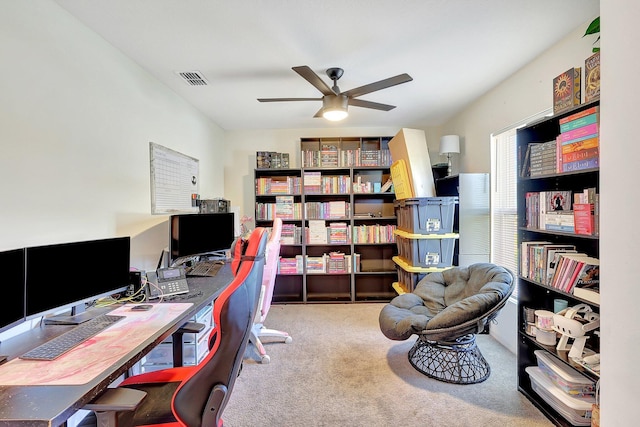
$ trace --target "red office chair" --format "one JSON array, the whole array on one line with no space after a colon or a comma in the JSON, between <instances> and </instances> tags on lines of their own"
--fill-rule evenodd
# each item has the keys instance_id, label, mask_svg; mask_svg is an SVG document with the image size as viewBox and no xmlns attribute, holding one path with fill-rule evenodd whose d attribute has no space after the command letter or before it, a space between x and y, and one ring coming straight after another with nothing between
<instances>
[{"instance_id":1,"label":"red office chair","mask_svg":"<svg viewBox=\"0 0 640 427\"><path fill-rule=\"evenodd\" d=\"M218 427L224 426L221 416L226 405L239 372L257 307L264 266L264 256L268 235L263 227L254 230L246 243L246 250L237 274L230 284L215 301L213 313L214 328L210 336L211 351L197 366L178 367L137 375L124 380L117 388L109 390L85 408L96 411L99 426L113 425L118 427L133 426L163 426ZM138 402L129 402L130 395L136 397Z\"/></svg>"}]
</instances>

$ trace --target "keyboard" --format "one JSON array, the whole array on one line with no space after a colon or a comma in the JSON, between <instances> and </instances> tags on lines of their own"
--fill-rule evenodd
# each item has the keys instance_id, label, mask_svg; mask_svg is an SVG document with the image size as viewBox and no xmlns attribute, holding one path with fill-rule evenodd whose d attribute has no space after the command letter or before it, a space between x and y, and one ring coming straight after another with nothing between
<instances>
[{"instance_id":1,"label":"keyboard","mask_svg":"<svg viewBox=\"0 0 640 427\"><path fill-rule=\"evenodd\" d=\"M211 277L215 276L223 265L218 261L209 260L205 260L196 263L191 267L186 270L187 276L207 276Z\"/></svg>"},{"instance_id":2,"label":"keyboard","mask_svg":"<svg viewBox=\"0 0 640 427\"><path fill-rule=\"evenodd\" d=\"M76 347L120 320L127 316L120 316L103 314L81 324L20 356L19 359L34 360L53 360Z\"/></svg>"}]
</instances>

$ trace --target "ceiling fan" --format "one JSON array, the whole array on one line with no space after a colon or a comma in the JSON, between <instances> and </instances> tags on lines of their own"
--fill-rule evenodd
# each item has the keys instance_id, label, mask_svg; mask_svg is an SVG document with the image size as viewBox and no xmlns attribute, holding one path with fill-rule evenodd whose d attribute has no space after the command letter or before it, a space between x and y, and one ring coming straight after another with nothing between
<instances>
[{"instance_id":1,"label":"ceiling fan","mask_svg":"<svg viewBox=\"0 0 640 427\"><path fill-rule=\"evenodd\" d=\"M348 105L353 106L388 111L396 107L391 105L357 99L356 98L363 95L414 80L407 74L402 74L342 92L337 85L337 81L342 77L344 70L336 67L330 68L326 70L326 74L333 81L333 86L329 87L312 69L307 66L299 66L291 68L311 84L324 95L320 98L258 98L259 102L307 101L323 101L323 106L313 117L322 117L334 121L341 120L347 117L348 113Z\"/></svg>"}]
</instances>

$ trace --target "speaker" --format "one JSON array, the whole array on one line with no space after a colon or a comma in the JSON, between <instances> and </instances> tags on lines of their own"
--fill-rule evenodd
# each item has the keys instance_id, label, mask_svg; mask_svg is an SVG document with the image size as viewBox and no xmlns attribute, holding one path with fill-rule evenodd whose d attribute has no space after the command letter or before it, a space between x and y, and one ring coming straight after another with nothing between
<instances>
[{"instance_id":1,"label":"speaker","mask_svg":"<svg viewBox=\"0 0 640 427\"><path fill-rule=\"evenodd\" d=\"M128 297L134 297L136 301L143 301L147 299L147 295L145 290L142 286L142 272L138 271L129 271L129 286L125 294Z\"/></svg>"}]
</instances>

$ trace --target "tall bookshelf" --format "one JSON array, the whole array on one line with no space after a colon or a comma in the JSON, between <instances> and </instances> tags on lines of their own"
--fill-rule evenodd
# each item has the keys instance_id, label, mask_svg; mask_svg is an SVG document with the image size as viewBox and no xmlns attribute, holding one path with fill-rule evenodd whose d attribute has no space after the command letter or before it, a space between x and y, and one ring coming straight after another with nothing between
<instances>
[{"instance_id":1,"label":"tall bookshelf","mask_svg":"<svg viewBox=\"0 0 640 427\"><path fill-rule=\"evenodd\" d=\"M517 135L519 177L517 194L518 244L520 259L525 255L522 251L522 242L544 241L553 244L562 244L573 245L577 251L599 259L599 237L595 234L578 234L574 231L554 231L560 228L546 226L540 223L532 224L531 205L527 211L527 194L543 192L553 193L568 190L572 195L582 192L588 187L599 193L599 169L595 167L568 172L532 173L524 166L527 147L532 143L542 143L555 140L561 133L560 124L563 118L599 105L598 101L588 104L584 104L564 112L536 121L518 130ZM561 415L557 409L550 405L534 390L526 368L537 365L537 359L533 351L541 350L594 381L599 380L599 375L568 357L568 351L556 349L556 345L550 346L541 344L527 329L526 309L554 311L554 299L563 299L568 301L569 308L581 303L587 303L595 312L599 313L599 305L577 297L573 293L563 291L542 280L531 276L523 267L521 262L518 277L518 389L544 413L555 425L568 426L574 425ZM599 340L596 334L590 333L587 342L587 352L599 353Z\"/></svg>"},{"instance_id":2,"label":"tall bookshelf","mask_svg":"<svg viewBox=\"0 0 640 427\"><path fill-rule=\"evenodd\" d=\"M273 297L273 302L337 302L388 301L396 295L392 285L397 281L397 273L392 258L398 253L393 232L397 223L394 211L395 194L389 190L382 191L384 185L390 177L391 160L388 147L391 137L350 137L346 138L302 138L300 142L302 167L298 169L255 169L256 194L256 225L269 227L275 215L282 218L287 237L281 245L281 260ZM273 194L274 182L277 194ZM292 209L285 207L292 204Z\"/></svg>"}]
</instances>

